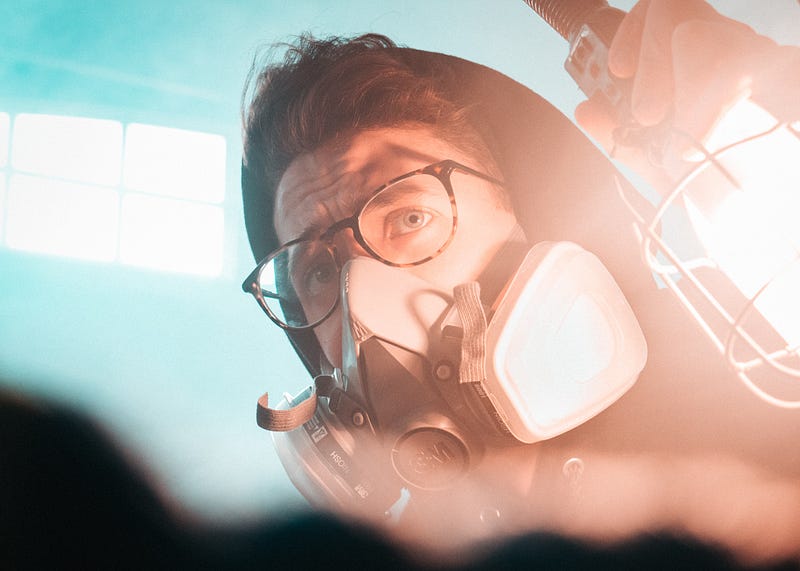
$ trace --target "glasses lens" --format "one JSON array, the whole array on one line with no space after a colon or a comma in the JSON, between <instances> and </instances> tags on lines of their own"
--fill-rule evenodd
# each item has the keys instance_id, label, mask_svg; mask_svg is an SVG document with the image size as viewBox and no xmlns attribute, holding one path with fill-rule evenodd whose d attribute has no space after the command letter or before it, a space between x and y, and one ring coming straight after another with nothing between
<instances>
[{"instance_id":1,"label":"glasses lens","mask_svg":"<svg viewBox=\"0 0 800 571\"><path fill-rule=\"evenodd\" d=\"M388 261L399 264L411 264L425 260L437 254L449 242L454 226L454 212L448 193L440 180L432 175L418 174L401 180L388 186L370 199L363 209L359 221L359 227L364 240L376 254Z\"/></svg>"},{"instance_id":2,"label":"glasses lens","mask_svg":"<svg viewBox=\"0 0 800 571\"><path fill-rule=\"evenodd\" d=\"M264 300L272 313L279 321L291 327L303 327L315 324L324 318L333 308L337 301L339 285L339 273L334 259L329 249L319 241L311 240L289 245L278 251L262 268L258 280Z\"/></svg>"}]
</instances>

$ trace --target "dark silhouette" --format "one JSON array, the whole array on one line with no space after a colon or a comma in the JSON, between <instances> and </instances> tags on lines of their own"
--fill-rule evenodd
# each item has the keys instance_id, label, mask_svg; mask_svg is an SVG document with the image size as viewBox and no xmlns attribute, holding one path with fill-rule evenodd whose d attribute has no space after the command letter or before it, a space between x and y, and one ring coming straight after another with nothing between
<instances>
[{"instance_id":1,"label":"dark silhouette","mask_svg":"<svg viewBox=\"0 0 800 571\"><path fill-rule=\"evenodd\" d=\"M595 569L679 569L728 570L747 569L720 551L692 540L660 535L641 537L621 545L600 547L542 532L519 537L489 552L458 563L425 562L412 557L372 531L320 515L299 516L293 519L240 527L216 528L185 524L176 518L143 476L97 425L82 415L60 405L29 400L17 395L0 392L0 569L292 569L432 569L437 568L474 570L515 569ZM797 562L786 562L768 567L773 570L799 569Z\"/></svg>"}]
</instances>

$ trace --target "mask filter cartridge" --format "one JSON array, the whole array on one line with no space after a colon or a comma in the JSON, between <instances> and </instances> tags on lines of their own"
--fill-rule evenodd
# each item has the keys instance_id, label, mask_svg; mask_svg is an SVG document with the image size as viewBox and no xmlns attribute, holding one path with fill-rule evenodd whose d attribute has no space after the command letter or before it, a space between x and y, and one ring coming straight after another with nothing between
<instances>
[{"instance_id":1,"label":"mask filter cartridge","mask_svg":"<svg viewBox=\"0 0 800 571\"><path fill-rule=\"evenodd\" d=\"M485 389L513 436L522 442L531 443L559 435L594 417L618 399L633 385L646 362L647 352L645 339L633 312L618 285L597 257L574 243L566 242L542 242L532 248L502 295L486 332L487 354Z\"/></svg>"}]
</instances>

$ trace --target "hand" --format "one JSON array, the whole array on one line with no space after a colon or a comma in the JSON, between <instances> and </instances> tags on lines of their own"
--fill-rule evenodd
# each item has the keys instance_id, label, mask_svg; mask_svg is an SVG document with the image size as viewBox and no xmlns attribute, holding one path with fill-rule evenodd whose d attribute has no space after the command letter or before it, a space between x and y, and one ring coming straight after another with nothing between
<instances>
[{"instance_id":1,"label":"hand","mask_svg":"<svg viewBox=\"0 0 800 571\"><path fill-rule=\"evenodd\" d=\"M769 98L772 93L783 93L784 107L789 103L796 118L800 99L800 49L777 45L773 40L757 34L747 25L723 16L702 0L640 0L623 20L610 48L609 69L614 76L630 79L632 83L631 104L632 118L641 125L650 127L668 120L672 129L703 141L720 118L731 106L745 96ZM609 151L614 147L613 131L620 125L601 101L593 99L578 105L575 116L578 123ZM619 158L650 179L652 184L664 183L646 162L641 151L618 148ZM679 153L684 149L672 149Z\"/></svg>"}]
</instances>

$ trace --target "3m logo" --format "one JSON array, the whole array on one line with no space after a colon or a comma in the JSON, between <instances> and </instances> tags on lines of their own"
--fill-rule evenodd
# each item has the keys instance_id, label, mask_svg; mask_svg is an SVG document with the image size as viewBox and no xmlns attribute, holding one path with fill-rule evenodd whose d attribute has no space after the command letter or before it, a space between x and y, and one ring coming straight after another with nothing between
<instances>
[{"instance_id":1,"label":"3m logo","mask_svg":"<svg viewBox=\"0 0 800 571\"><path fill-rule=\"evenodd\" d=\"M456 455L452 451L445 442L440 440L429 446L419 448L414 456L411 460L411 467L414 472L418 474L426 474L447 465L456 459Z\"/></svg>"},{"instance_id":2,"label":"3m logo","mask_svg":"<svg viewBox=\"0 0 800 571\"><path fill-rule=\"evenodd\" d=\"M451 485L453 480L466 472L469 459L468 450L458 437L444 430L433 428L421 428L408 433L395 444L392 453L392 462L398 474L409 483L424 489L438 489Z\"/></svg>"}]
</instances>

